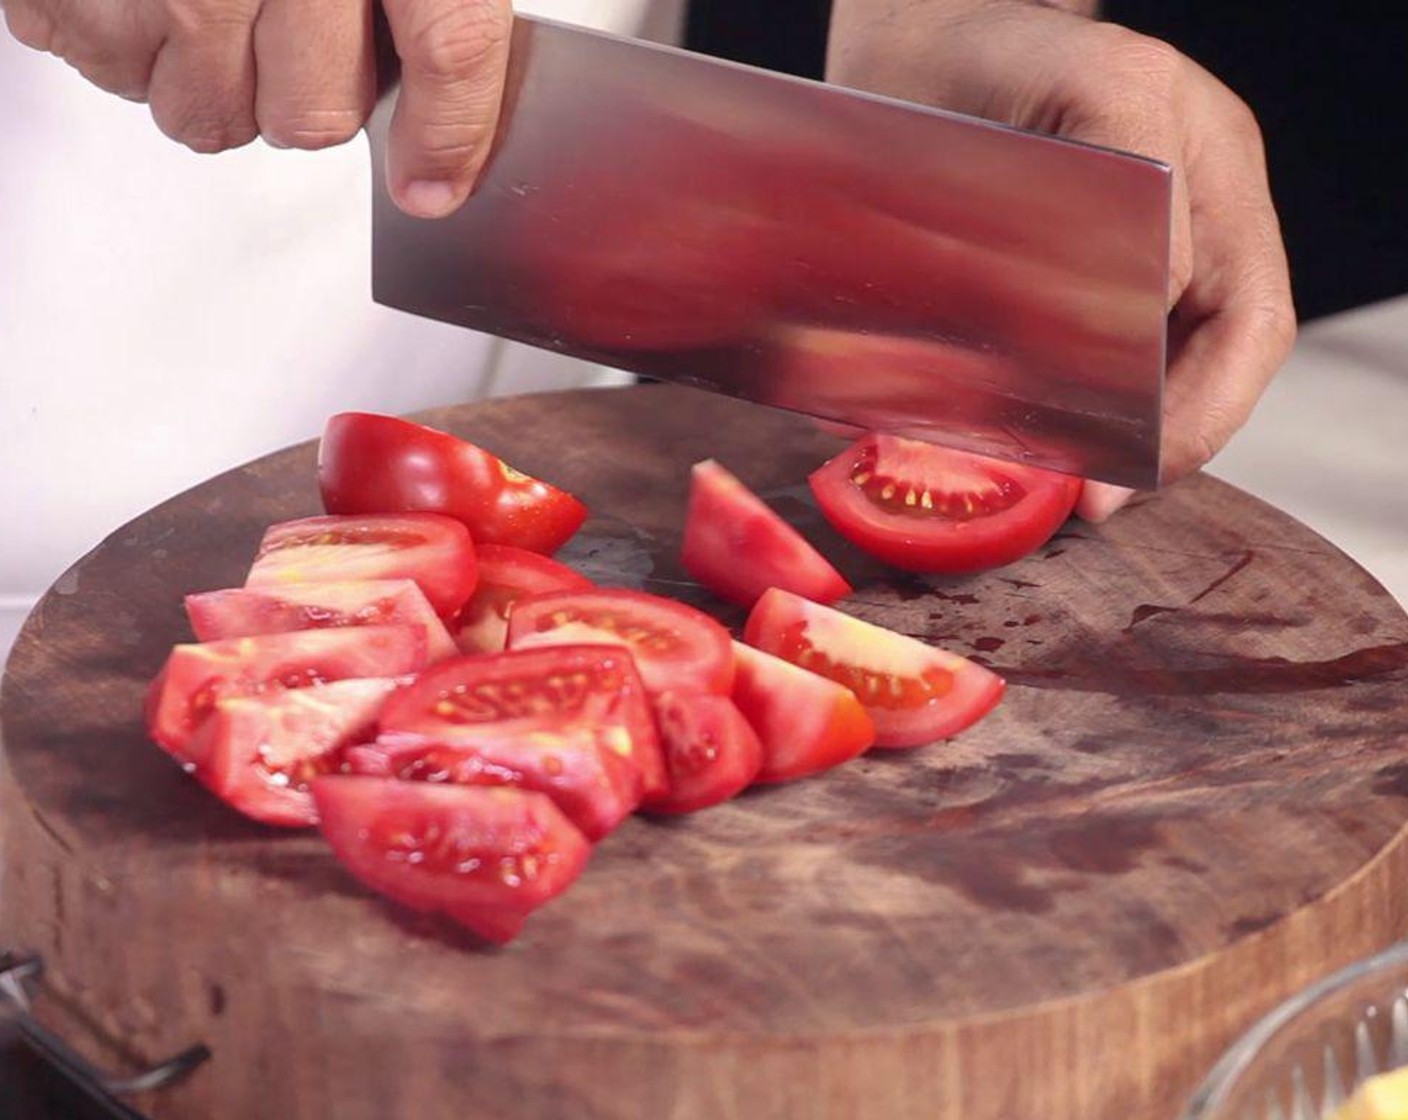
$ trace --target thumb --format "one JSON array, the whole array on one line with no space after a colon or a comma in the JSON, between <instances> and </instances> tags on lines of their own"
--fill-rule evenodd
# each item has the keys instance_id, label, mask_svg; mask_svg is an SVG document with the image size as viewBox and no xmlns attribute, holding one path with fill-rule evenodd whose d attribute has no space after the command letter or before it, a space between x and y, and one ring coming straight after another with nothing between
<instances>
[{"instance_id":1,"label":"thumb","mask_svg":"<svg viewBox=\"0 0 1408 1120\"><path fill-rule=\"evenodd\" d=\"M487 158L500 113L507 68L513 16L510 0L386 0L384 8L401 64L401 87L388 138L387 186L399 206L414 217L437 218L452 212L467 198Z\"/></svg>"}]
</instances>

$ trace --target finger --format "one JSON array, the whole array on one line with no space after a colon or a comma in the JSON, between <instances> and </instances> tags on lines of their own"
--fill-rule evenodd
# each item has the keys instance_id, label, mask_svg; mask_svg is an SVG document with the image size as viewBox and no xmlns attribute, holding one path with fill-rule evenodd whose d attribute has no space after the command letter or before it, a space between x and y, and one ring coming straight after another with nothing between
<instances>
[{"instance_id":1,"label":"finger","mask_svg":"<svg viewBox=\"0 0 1408 1120\"><path fill-rule=\"evenodd\" d=\"M148 98L153 118L164 133L198 152L217 152L249 143L258 134L254 105L256 71L252 40L253 24L258 11L258 0L240 0L236 5L224 0L197 0L184 6L180 20L173 19L153 67Z\"/></svg>"},{"instance_id":2,"label":"finger","mask_svg":"<svg viewBox=\"0 0 1408 1120\"><path fill-rule=\"evenodd\" d=\"M1126 505L1136 492L1129 488L1107 483L1085 480L1075 508L1076 515L1087 522L1096 523L1103 522Z\"/></svg>"},{"instance_id":3,"label":"finger","mask_svg":"<svg viewBox=\"0 0 1408 1120\"><path fill-rule=\"evenodd\" d=\"M512 16L510 0L386 0L385 10L402 64L401 88L388 139L388 186L397 203L411 215L430 218L444 216L465 200L486 160L498 120L507 68Z\"/></svg>"},{"instance_id":4,"label":"finger","mask_svg":"<svg viewBox=\"0 0 1408 1120\"><path fill-rule=\"evenodd\" d=\"M1172 354L1165 391L1163 480L1172 482L1208 462L1243 424L1291 349L1297 329L1284 247L1267 180L1261 135L1248 108L1208 74L1198 93L1192 124L1202 141L1188 162L1192 201L1192 241L1196 271L1173 315L1170 333Z\"/></svg>"},{"instance_id":5,"label":"finger","mask_svg":"<svg viewBox=\"0 0 1408 1120\"><path fill-rule=\"evenodd\" d=\"M4 6L6 22L15 38L25 45L52 53L69 63L96 86L132 100L145 99L154 59L162 39L161 29L146 7L109 3L71 4L63 13L56 13L53 5L12 0Z\"/></svg>"},{"instance_id":6,"label":"finger","mask_svg":"<svg viewBox=\"0 0 1408 1120\"><path fill-rule=\"evenodd\" d=\"M374 103L375 81L372 47L372 12L370 3L341 0L267 0L256 22L253 41L257 75L254 110L260 134L274 147L314 149L340 144L352 138L364 123Z\"/></svg>"}]
</instances>

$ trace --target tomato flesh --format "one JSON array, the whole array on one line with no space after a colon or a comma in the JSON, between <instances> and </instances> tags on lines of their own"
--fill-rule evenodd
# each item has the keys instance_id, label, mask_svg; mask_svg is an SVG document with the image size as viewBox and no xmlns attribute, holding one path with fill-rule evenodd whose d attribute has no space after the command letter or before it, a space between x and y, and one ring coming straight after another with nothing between
<instances>
[{"instance_id":1,"label":"tomato flesh","mask_svg":"<svg viewBox=\"0 0 1408 1120\"><path fill-rule=\"evenodd\" d=\"M708 459L693 466L682 548L682 565L699 582L723 598L750 607L770 586L780 586L819 602L831 602L850 593L851 587L829 562L791 526L723 466Z\"/></svg>"},{"instance_id":2,"label":"tomato flesh","mask_svg":"<svg viewBox=\"0 0 1408 1120\"><path fill-rule=\"evenodd\" d=\"M641 774L632 761L618 750L608 727L579 721L565 722L555 728L503 732L490 723L441 729L435 736L401 732L384 732L373 745L354 747L345 754L349 772L406 781L516 787L546 793L589 840L598 840L614 830L640 803Z\"/></svg>"},{"instance_id":3,"label":"tomato flesh","mask_svg":"<svg viewBox=\"0 0 1408 1120\"><path fill-rule=\"evenodd\" d=\"M631 652L647 690L654 694L677 688L727 695L734 675L731 636L717 621L693 607L644 592L598 588L586 591L550 593L518 599L510 612L508 644L512 650L562 644L606 643L622 646Z\"/></svg>"},{"instance_id":4,"label":"tomato flesh","mask_svg":"<svg viewBox=\"0 0 1408 1120\"><path fill-rule=\"evenodd\" d=\"M265 588L233 588L187 595L184 604L197 639L203 642L262 634L350 626L409 624L425 627L429 661L434 662L456 653L456 644L417 584L410 580L362 580L354 581L296 584Z\"/></svg>"},{"instance_id":5,"label":"tomato flesh","mask_svg":"<svg viewBox=\"0 0 1408 1120\"><path fill-rule=\"evenodd\" d=\"M763 650L850 688L865 707L875 726L877 747L911 747L953 736L978 720L997 704L1005 687L1001 678L984 667L946 651L774 588L762 597L750 615L745 628L745 640Z\"/></svg>"},{"instance_id":6,"label":"tomato flesh","mask_svg":"<svg viewBox=\"0 0 1408 1120\"><path fill-rule=\"evenodd\" d=\"M315 630L253 636L196 644L177 644L149 689L146 714L149 734L160 746L187 762L188 748L195 731L221 699L309 687L332 681L354 678L400 677L421 671L427 662L425 633L422 627L397 625Z\"/></svg>"},{"instance_id":7,"label":"tomato flesh","mask_svg":"<svg viewBox=\"0 0 1408 1120\"><path fill-rule=\"evenodd\" d=\"M355 580L410 579L417 584L440 617L452 618L473 591L477 581L477 561L474 544L464 526L456 520L429 513L409 513L392 515L311 517L277 524L267 528L245 584L249 588L274 591L290 584Z\"/></svg>"},{"instance_id":8,"label":"tomato flesh","mask_svg":"<svg viewBox=\"0 0 1408 1120\"><path fill-rule=\"evenodd\" d=\"M761 783L781 782L821 772L861 754L875 743L875 728L869 715L853 693L838 683L739 642L735 647L737 674L732 699L758 735L764 760L755 780Z\"/></svg>"},{"instance_id":9,"label":"tomato flesh","mask_svg":"<svg viewBox=\"0 0 1408 1120\"><path fill-rule=\"evenodd\" d=\"M566 565L528 550L501 545L488 544L478 548L479 582L473 595L460 612L455 640L463 653L488 653L501 651L506 647L509 611L513 603L522 597L554 591L584 590L593 586L592 581Z\"/></svg>"},{"instance_id":10,"label":"tomato flesh","mask_svg":"<svg viewBox=\"0 0 1408 1120\"><path fill-rule=\"evenodd\" d=\"M579 876L590 855L590 844L546 795L521 789L395 781L363 776L326 776L314 780L312 788L322 833L340 862L363 884L415 911L446 914L489 941L505 944L520 932L528 915L566 889Z\"/></svg>"},{"instance_id":11,"label":"tomato flesh","mask_svg":"<svg viewBox=\"0 0 1408 1120\"><path fill-rule=\"evenodd\" d=\"M1083 485L1079 478L1030 466L1007 462L874 432L857 441L812 474L809 481L823 514L846 538L886 563L911 571L961 573L985 570L1015 561L1045 543L1069 517Z\"/></svg>"},{"instance_id":12,"label":"tomato flesh","mask_svg":"<svg viewBox=\"0 0 1408 1120\"><path fill-rule=\"evenodd\" d=\"M374 737L377 715L385 698L399 683L391 679L349 679L288 691L228 697L217 701L210 715L199 725L183 760L205 786L241 813L263 823L302 828L317 823L310 787L313 778L339 770L344 749Z\"/></svg>"},{"instance_id":13,"label":"tomato flesh","mask_svg":"<svg viewBox=\"0 0 1408 1120\"><path fill-rule=\"evenodd\" d=\"M653 795L669 788L654 722L641 678L629 654L616 647L598 645L544 648L453 658L424 672L413 684L393 695L383 708L380 724L383 731L413 732L432 737L458 738L471 731L508 734L555 733L566 723L591 723L598 727L602 742L633 764L640 774L642 794Z\"/></svg>"},{"instance_id":14,"label":"tomato flesh","mask_svg":"<svg viewBox=\"0 0 1408 1120\"><path fill-rule=\"evenodd\" d=\"M689 813L725 802L753 783L762 767L763 749L757 734L730 698L711 694L669 691L655 698L655 714L671 782L668 795L650 800L646 808L664 813Z\"/></svg>"},{"instance_id":15,"label":"tomato flesh","mask_svg":"<svg viewBox=\"0 0 1408 1120\"><path fill-rule=\"evenodd\" d=\"M579 529L587 514L586 506L568 492L515 470L492 453L449 434L388 415L348 412L329 418L319 448L318 477L325 510L337 514L378 514L417 511L448 515L464 524L477 544L503 544L551 554Z\"/></svg>"}]
</instances>

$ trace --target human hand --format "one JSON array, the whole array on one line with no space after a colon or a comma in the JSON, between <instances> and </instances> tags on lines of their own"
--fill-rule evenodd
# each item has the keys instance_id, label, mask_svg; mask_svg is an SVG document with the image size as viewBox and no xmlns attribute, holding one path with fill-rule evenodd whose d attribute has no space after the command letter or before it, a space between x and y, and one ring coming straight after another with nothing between
<instances>
[{"instance_id":1,"label":"human hand","mask_svg":"<svg viewBox=\"0 0 1408 1120\"><path fill-rule=\"evenodd\" d=\"M833 82L1158 158L1174 169L1168 369L1164 409L1163 481L1172 482L1208 462L1244 422L1293 345L1296 327L1286 258L1269 190L1260 130L1249 108L1209 72L1161 41L1043 4L1011 0L834 0L827 77ZM1105 520L1131 496L1124 488L1090 482L1076 511L1088 520Z\"/></svg>"},{"instance_id":2,"label":"human hand","mask_svg":"<svg viewBox=\"0 0 1408 1120\"><path fill-rule=\"evenodd\" d=\"M12 34L23 44L58 55L101 88L147 104L161 131L201 153L240 147L260 136L275 147L317 149L349 141L365 123L375 98L372 0L6 0L3 14ZM506 72L512 16L511 0L385 0L384 9L402 65L402 85L389 136L387 184L400 207L418 217L439 217L455 209L467 196L487 156L499 114Z\"/></svg>"}]
</instances>

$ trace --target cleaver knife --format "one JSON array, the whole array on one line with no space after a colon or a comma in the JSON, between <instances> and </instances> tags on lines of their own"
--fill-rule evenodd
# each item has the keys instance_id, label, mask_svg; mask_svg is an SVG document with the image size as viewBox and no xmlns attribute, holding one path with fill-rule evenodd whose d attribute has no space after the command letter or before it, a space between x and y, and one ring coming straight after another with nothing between
<instances>
[{"instance_id":1,"label":"cleaver knife","mask_svg":"<svg viewBox=\"0 0 1408 1120\"><path fill-rule=\"evenodd\" d=\"M412 219L395 208L385 187L386 140L397 84L387 79L368 129L373 162L373 297L378 303L654 378L679 382L865 429L880 430L1138 488L1157 486L1167 319L1171 174L1161 162L520 14L515 18L506 98L494 148L470 201L448 219Z\"/></svg>"}]
</instances>

